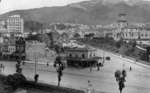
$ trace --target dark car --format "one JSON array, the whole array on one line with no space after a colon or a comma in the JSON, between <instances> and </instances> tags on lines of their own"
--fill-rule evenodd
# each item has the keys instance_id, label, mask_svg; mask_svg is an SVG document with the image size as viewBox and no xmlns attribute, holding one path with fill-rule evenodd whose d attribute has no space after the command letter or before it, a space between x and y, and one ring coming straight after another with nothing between
<instances>
[{"instance_id":1,"label":"dark car","mask_svg":"<svg viewBox=\"0 0 150 93\"><path fill-rule=\"evenodd\" d=\"M110 57L107 57L104 59L109 60L110 60Z\"/></svg>"}]
</instances>

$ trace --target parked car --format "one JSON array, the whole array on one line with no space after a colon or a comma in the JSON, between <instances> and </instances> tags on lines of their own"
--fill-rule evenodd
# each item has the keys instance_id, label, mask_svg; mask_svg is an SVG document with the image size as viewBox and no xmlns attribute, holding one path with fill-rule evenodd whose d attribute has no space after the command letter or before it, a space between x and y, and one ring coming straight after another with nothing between
<instances>
[{"instance_id":1,"label":"parked car","mask_svg":"<svg viewBox=\"0 0 150 93\"><path fill-rule=\"evenodd\" d=\"M109 58L108 56L104 59L109 60L110 60L110 56Z\"/></svg>"}]
</instances>

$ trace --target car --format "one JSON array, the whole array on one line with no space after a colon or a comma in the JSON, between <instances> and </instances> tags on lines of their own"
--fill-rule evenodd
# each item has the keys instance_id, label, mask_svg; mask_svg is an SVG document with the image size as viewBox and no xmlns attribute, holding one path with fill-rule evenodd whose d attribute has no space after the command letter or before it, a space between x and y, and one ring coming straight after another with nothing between
<instances>
[{"instance_id":1,"label":"car","mask_svg":"<svg viewBox=\"0 0 150 93\"><path fill-rule=\"evenodd\" d=\"M109 60L110 60L110 56L109 58L108 56L104 59Z\"/></svg>"}]
</instances>

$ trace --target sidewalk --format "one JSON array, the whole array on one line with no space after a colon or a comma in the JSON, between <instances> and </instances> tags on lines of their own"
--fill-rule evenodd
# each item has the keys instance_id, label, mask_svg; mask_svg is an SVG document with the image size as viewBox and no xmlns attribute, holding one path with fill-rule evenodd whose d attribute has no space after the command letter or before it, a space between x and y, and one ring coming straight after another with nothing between
<instances>
[{"instance_id":1,"label":"sidewalk","mask_svg":"<svg viewBox=\"0 0 150 93\"><path fill-rule=\"evenodd\" d=\"M122 57L122 55L117 54L110 51L102 50L104 49L96 48L99 50L106 53L106 54L116 57L120 59L122 59L135 64L145 67L150 69L150 66L142 63L138 62L135 63L135 61L128 58ZM93 46L88 45L91 47ZM141 61L141 60L140 59L140 61Z\"/></svg>"},{"instance_id":2,"label":"sidewalk","mask_svg":"<svg viewBox=\"0 0 150 93\"><path fill-rule=\"evenodd\" d=\"M38 63L36 64L47 65L47 63L50 65L54 65L53 64L54 61L52 62L36 62ZM25 61L23 62L28 63L35 64L35 62L33 61Z\"/></svg>"},{"instance_id":3,"label":"sidewalk","mask_svg":"<svg viewBox=\"0 0 150 93\"><path fill-rule=\"evenodd\" d=\"M135 64L135 61L128 58L121 57L123 56L121 55L116 53L112 53L114 52L104 50L97 47L92 46L87 44L84 45L91 46L89 47L95 48L99 50L108 54L109 55L111 55L120 59L122 59ZM145 64L141 62L140 64L140 62L136 62L136 64L150 69L150 66ZM84 44L85 43L80 42L80 43ZM78 40L77 42L79 42ZM141 61L141 60L140 59L140 61Z\"/></svg>"},{"instance_id":4,"label":"sidewalk","mask_svg":"<svg viewBox=\"0 0 150 93\"><path fill-rule=\"evenodd\" d=\"M137 62L128 58L123 57L115 54L110 53L106 51L105 52L106 54L116 57L120 59L126 60L127 62L131 62L131 63L139 65L150 69L150 66L148 65ZM98 50L103 51L105 50L100 50L100 49Z\"/></svg>"}]
</instances>

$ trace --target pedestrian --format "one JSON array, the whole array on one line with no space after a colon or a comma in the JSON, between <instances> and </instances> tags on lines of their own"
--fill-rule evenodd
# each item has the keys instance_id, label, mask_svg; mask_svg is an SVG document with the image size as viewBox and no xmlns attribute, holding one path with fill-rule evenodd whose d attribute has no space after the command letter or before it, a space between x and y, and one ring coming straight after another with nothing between
<instances>
[{"instance_id":1,"label":"pedestrian","mask_svg":"<svg viewBox=\"0 0 150 93\"><path fill-rule=\"evenodd\" d=\"M3 64L3 71L5 67Z\"/></svg>"},{"instance_id":2,"label":"pedestrian","mask_svg":"<svg viewBox=\"0 0 150 93\"><path fill-rule=\"evenodd\" d=\"M100 69L99 65L97 68L97 71L101 70Z\"/></svg>"},{"instance_id":3,"label":"pedestrian","mask_svg":"<svg viewBox=\"0 0 150 93\"><path fill-rule=\"evenodd\" d=\"M130 67L130 72L132 69L132 67Z\"/></svg>"},{"instance_id":4,"label":"pedestrian","mask_svg":"<svg viewBox=\"0 0 150 93\"><path fill-rule=\"evenodd\" d=\"M47 66L48 68L49 64L47 61Z\"/></svg>"},{"instance_id":5,"label":"pedestrian","mask_svg":"<svg viewBox=\"0 0 150 93\"><path fill-rule=\"evenodd\" d=\"M0 67L1 67L2 69L3 65L2 63Z\"/></svg>"},{"instance_id":6,"label":"pedestrian","mask_svg":"<svg viewBox=\"0 0 150 93\"><path fill-rule=\"evenodd\" d=\"M37 83L39 75L37 73L34 77L35 82Z\"/></svg>"},{"instance_id":7,"label":"pedestrian","mask_svg":"<svg viewBox=\"0 0 150 93\"><path fill-rule=\"evenodd\" d=\"M88 80L87 93L94 93L94 88L90 81L91 80Z\"/></svg>"},{"instance_id":8,"label":"pedestrian","mask_svg":"<svg viewBox=\"0 0 150 93\"><path fill-rule=\"evenodd\" d=\"M88 87L91 87L92 85L89 79L88 81Z\"/></svg>"},{"instance_id":9,"label":"pedestrian","mask_svg":"<svg viewBox=\"0 0 150 93\"><path fill-rule=\"evenodd\" d=\"M124 62L123 65L124 66L125 66Z\"/></svg>"},{"instance_id":10,"label":"pedestrian","mask_svg":"<svg viewBox=\"0 0 150 93\"><path fill-rule=\"evenodd\" d=\"M92 65L90 68L90 72L92 72Z\"/></svg>"},{"instance_id":11,"label":"pedestrian","mask_svg":"<svg viewBox=\"0 0 150 93\"><path fill-rule=\"evenodd\" d=\"M23 65L25 65L25 62L23 60Z\"/></svg>"}]
</instances>

